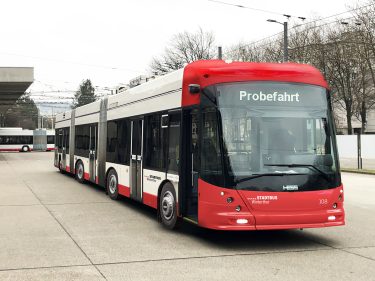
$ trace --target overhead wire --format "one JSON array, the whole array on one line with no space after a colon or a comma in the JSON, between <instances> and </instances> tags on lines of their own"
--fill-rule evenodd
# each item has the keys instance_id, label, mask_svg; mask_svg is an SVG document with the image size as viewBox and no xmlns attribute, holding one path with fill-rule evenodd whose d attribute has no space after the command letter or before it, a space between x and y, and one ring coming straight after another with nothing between
<instances>
[{"instance_id":1,"label":"overhead wire","mask_svg":"<svg viewBox=\"0 0 375 281\"><path fill-rule=\"evenodd\" d=\"M357 10L367 8L367 7L375 5L375 3L365 5L355 8L342 12L338 13L322 18L306 22L292 26L289 30L295 29L299 27L325 20L345 14L350 13ZM283 31L271 35L260 39L256 41L241 45L241 48L243 48L251 46L276 36L282 35ZM327 23L323 23L323 24L310 27L308 29L302 30L304 31L313 29L338 22L338 20L346 20L354 18L355 16L345 18L341 19L336 19ZM225 53L228 54L234 53L239 51L239 49L235 49L228 52ZM257 47L262 47L271 43L269 42L266 43L261 45L257 45ZM213 0L207 0L210 1L215 1ZM301 32L296 32L299 33Z\"/></svg>"},{"instance_id":2,"label":"overhead wire","mask_svg":"<svg viewBox=\"0 0 375 281\"><path fill-rule=\"evenodd\" d=\"M239 4L230 3L222 1L216 0L208 0L206 1L217 3L219 4L231 6L240 8L247 9L255 11L260 12L271 14L284 16L288 18L292 17L301 18L301 17L289 14L276 12L274 11L266 10L264 9L251 7ZM305 17L302 18L306 19Z\"/></svg>"}]
</instances>

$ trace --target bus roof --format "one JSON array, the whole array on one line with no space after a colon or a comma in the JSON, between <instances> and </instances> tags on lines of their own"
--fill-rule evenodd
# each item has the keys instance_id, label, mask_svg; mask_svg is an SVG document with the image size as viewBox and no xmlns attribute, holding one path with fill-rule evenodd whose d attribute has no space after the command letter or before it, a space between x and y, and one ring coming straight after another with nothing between
<instances>
[{"instance_id":1,"label":"bus roof","mask_svg":"<svg viewBox=\"0 0 375 281\"><path fill-rule=\"evenodd\" d=\"M189 94L188 87L189 84L199 84L203 88L213 84L234 82L253 81L272 81L298 83L302 83L320 86L328 89L328 85L320 71L311 65L292 63L265 63L243 62L235 62L219 60L203 60L191 63L186 66L184 71L184 75L182 105L185 106L199 103L199 95Z\"/></svg>"},{"instance_id":2,"label":"bus roof","mask_svg":"<svg viewBox=\"0 0 375 281\"><path fill-rule=\"evenodd\" d=\"M6 130L10 131L14 130L18 131L23 130L22 127L0 127L0 130Z\"/></svg>"},{"instance_id":3,"label":"bus roof","mask_svg":"<svg viewBox=\"0 0 375 281\"><path fill-rule=\"evenodd\" d=\"M201 80L201 86L205 86L219 82L252 81L272 81L304 83L316 85L328 88L328 85L320 71L311 65L294 63L265 63L243 62L237 62L218 60L203 60L188 64L185 68L184 78L188 79L191 77L197 78Z\"/></svg>"},{"instance_id":4,"label":"bus roof","mask_svg":"<svg viewBox=\"0 0 375 281\"><path fill-rule=\"evenodd\" d=\"M306 64L288 63L265 63L243 62L235 62L220 60L202 60L187 64L184 68L159 77L151 81L129 89L117 95L108 97L108 109L118 106L134 104L135 102L154 98L168 92L179 91L179 100L167 98L161 99L156 99L143 110L136 109L137 114L142 114L147 111L151 112L197 104L200 102L200 95L190 93L188 87L191 84L199 84L201 88L211 85L221 83L252 81L270 81L300 83L315 85L323 87L328 89L328 85L320 71L314 67ZM75 113L76 118L82 116L82 122L86 124L83 117L88 115L96 113L95 118L91 121L96 122L99 120L100 100L77 108ZM56 115L56 124L64 120L64 125L69 125L71 111ZM131 108L127 107L129 115L131 112ZM61 122L58 127L63 126Z\"/></svg>"}]
</instances>

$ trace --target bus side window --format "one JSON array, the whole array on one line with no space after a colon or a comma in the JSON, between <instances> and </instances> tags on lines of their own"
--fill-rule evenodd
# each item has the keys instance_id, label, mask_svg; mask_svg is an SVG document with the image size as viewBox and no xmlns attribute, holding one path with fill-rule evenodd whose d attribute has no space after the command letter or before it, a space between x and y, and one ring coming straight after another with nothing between
<instances>
[{"instance_id":1,"label":"bus side window","mask_svg":"<svg viewBox=\"0 0 375 281\"><path fill-rule=\"evenodd\" d=\"M161 127L161 115L157 114L156 115L152 115L145 118L145 133L144 141L145 145L144 150L144 166L150 169L157 170L165 170L166 167L165 162L165 140L164 131L166 130Z\"/></svg>"},{"instance_id":2,"label":"bus side window","mask_svg":"<svg viewBox=\"0 0 375 281\"><path fill-rule=\"evenodd\" d=\"M169 125L168 158L168 172L173 172L178 173L179 167L180 142L180 132L181 114L179 111L178 113L172 114L169 115Z\"/></svg>"},{"instance_id":3,"label":"bus side window","mask_svg":"<svg viewBox=\"0 0 375 281\"><path fill-rule=\"evenodd\" d=\"M224 184L223 172L222 157L219 134L218 129L218 124L217 120L219 116L214 108L206 108L202 113L202 132L201 136L202 140L201 157L201 178L213 184L223 186Z\"/></svg>"}]
</instances>

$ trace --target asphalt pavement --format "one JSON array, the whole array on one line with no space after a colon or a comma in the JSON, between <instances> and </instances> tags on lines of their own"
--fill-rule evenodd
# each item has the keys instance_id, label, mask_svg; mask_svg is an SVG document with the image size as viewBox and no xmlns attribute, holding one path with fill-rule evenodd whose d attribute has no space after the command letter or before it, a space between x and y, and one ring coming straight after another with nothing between
<instances>
[{"instance_id":1,"label":"asphalt pavement","mask_svg":"<svg viewBox=\"0 0 375 281\"><path fill-rule=\"evenodd\" d=\"M115 202L108 198L103 190L95 185L77 183L72 176L60 174L53 165L53 152L34 152L30 153L0 153L0 280L132 280L326 280L375 280L375 175L343 174L347 226L317 229L243 232L225 232L206 230L184 222L178 231L165 230L156 220L156 211L125 198Z\"/></svg>"}]
</instances>

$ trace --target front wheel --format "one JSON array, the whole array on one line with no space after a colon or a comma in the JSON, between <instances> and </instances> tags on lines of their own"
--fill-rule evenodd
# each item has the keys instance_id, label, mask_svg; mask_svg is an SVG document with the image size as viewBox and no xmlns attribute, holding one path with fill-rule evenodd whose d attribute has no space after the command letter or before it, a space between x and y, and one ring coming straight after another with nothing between
<instances>
[{"instance_id":1,"label":"front wheel","mask_svg":"<svg viewBox=\"0 0 375 281\"><path fill-rule=\"evenodd\" d=\"M106 184L107 192L109 196L112 200L117 200L119 196L118 185L118 179L116 171L113 169L111 169L108 174Z\"/></svg>"},{"instance_id":2,"label":"front wheel","mask_svg":"<svg viewBox=\"0 0 375 281\"><path fill-rule=\"evenodd\" d=\"M83 183L84 181L84 166L82 162L83 161L78 161L76 165L76 167L75 172L76 172L75 176L78 182Z\"/></svg>"},{"instance_id":3,"label":"front wheel","mask_svg":"<svg viewBox=\"0 0 375 281\"><path fill-rule=\"evenodd\" d=\"M160 198L159 199L159 212L162 224L168 229L172 229L176 228L177 224L178 216L177 218L176 197L175 192L173 186L169 183L168 183L163 186Z\"/></svg>"}]
</instances>

